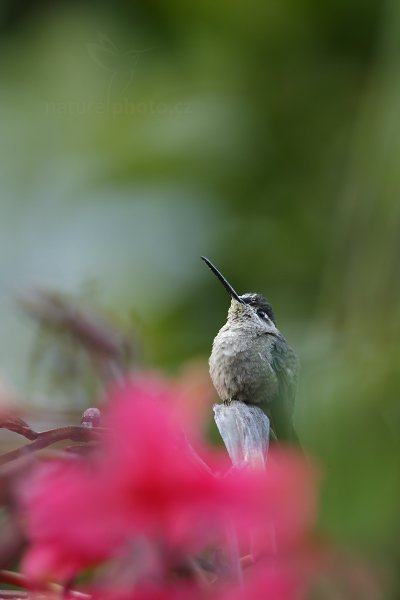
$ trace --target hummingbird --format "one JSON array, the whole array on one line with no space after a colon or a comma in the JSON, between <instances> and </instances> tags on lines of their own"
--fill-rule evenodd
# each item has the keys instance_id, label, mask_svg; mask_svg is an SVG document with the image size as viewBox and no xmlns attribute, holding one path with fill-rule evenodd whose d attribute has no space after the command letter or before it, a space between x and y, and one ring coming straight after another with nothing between
<instances>
[{"instance_id":1,"label":"hummingbird","mask_svg":"<svg viewBox=\"0 0 400 600\"><path fill-rule=\"evenodd\" d=\"M231 301L226 322L219 331L213 342L209 363L210 376L219 397L227 405L233 400L261 407L269 418L273 436L280 440L297 442L297 438L293 425L293 414L299 367L299 363L296 353L289 345L277 327L274 313L270 304L261 294L253 293L238 294L227 280L207 257L200 257L216 276L231 296Z\"/></svg>"}]
</instances>

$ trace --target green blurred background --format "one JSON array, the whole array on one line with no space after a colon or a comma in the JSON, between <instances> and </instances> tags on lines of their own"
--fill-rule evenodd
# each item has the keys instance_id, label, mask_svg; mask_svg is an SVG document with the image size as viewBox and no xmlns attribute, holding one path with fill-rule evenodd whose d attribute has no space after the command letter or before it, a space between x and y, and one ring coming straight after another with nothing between
<instances>
[{"instance_id":1,"label":"green blurred background","mask_svg":"<svg viewBox=\"0 0 400 600\"><path fill-rule=\"evenodd\" d=\"M300 355L303 368L295 417L302 442L326 465L321 526L339 540L363 549L396 589L400 530L400 352L399 347L400 313L400 4L394 0L326 0L249 0L232 4L222 0L144 0L137 2L9 0L1 2L0 165L0 371L4 380L20 393L34 398L41 390L31 389L27 372L36 330L15 305L15 297L36 285L78 295L88 290L98 304L129 322L139 332L142 362L170 373L193 357L207 358L213 336L224 320L229 301L225 293L198 258L202 253L212 258L239 291L262 291L274 305L280 327Z\"/></svg>"}]
</instances>

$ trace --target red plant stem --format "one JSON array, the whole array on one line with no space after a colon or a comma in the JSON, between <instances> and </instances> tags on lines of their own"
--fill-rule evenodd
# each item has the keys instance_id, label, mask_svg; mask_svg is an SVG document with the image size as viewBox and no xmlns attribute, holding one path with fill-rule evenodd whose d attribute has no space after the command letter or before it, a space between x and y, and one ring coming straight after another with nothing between
<instances>
[{"instance_id":1,"label":"red plant stem","mask_svg":"<svg viewBox=\"0 0 400 600\"><path fill-rule=\"evenodd\" d=\"M0 570L0 582L9 585L21 588L25 590L32 590L32 585L28 578L20 573L7 570ZM11 598L26 597L25 592L10 590L0 590L0 598ZM64 588L61 585L53 583L47 583L41 591L47 591L59 594L63 592ZM68 590L68 595L77 598L84 600L90 600L91 596L88 594L74 590Z\"/></svg>"},{"instance_id":2,"label":"red plant stem","mask_svg":"<svg viewBox=\"0 0 400 600\"><path fill-rule=\"evenodd\" d=\"M0 428L6 429L13 432L17 433L25 437L30 440L34 440L39 436L38 432L34 431L27 423L20 418L16 416L11 416L1 420L0 423Z\"/></svg>"},{"instance_id":3,"label":"red plant stem","mask_svg":"<svg viewBox=\"0 0 400 600\"><path fill-rule=\"evenodd\" d=\"M0 582L17 587L20 587L26 589L28 586L27 578L20 573L12 571L6 570L0 570Z\"/></svg>"},{"instance_id":4,"label":"red plant stem","mask_svg":"<svg viewBox=\"0 0 400 600\"><path fill-rule=\"evenodd\" d=\"M67 426L38 433L37 438L32 442L14 450L8 452L0 456L0 465L2 465L49 446L57 442L65 440L70 440L80 442L86 442L96 440L101 432L104 431L103 428L89 428L77 426Z\"/></svg>"}]
</instances>

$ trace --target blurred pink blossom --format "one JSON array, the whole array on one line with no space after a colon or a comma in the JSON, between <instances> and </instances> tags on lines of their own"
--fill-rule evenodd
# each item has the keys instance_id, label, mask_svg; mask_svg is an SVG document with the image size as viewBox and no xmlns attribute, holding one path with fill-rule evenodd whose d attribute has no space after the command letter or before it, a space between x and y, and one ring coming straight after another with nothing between
<instances>
[{"instance_id":1,"label":"blurred pink blossom","mask_svg":"<svg viewBox=\"0 0 400 600\"><path fill-rule=\"evenodd\" d=\"M33 580L67 580L89 567L126 562L132 556L128 580L136 600L160 600L185 597L203 598L202 588L194 584L189 596L186 588L171 586L167 576L169 566L180 562L185 564L211 547L218 548L226 561L235 543L228 533L234 530L241 555L249 554L266 567L247 580L241 592L231 590L230 585L219 584L209 589L207 597L222 600L245 598L249 600L268 597L292 600L299 598L298 573L287 566L287 558L304 546L314 523L317 508L316 475L314 467L301 455L292 450L271 450L266 471L247 469L229 469L226 454L197 443L195 453L182 431L186 419L180 422L179 412L169 409L175 400L176 386L153 375L134 377L109 392L103 420L105 432L99 447L88 455L44 462L22 487L21 503L26 519L29 542L23 563L25 573ZM149 577L148 562L140 551L140 539L160 558L151 561L152 575L156 572L159 583L151 586L142 583ZM119 597L117 585L113 598Z\"/></svg>"}]
</instances>

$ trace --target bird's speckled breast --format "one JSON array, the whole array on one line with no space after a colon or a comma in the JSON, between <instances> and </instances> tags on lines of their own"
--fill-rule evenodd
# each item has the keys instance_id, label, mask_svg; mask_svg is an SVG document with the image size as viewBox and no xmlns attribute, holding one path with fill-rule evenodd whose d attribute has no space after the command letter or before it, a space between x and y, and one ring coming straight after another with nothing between
<instances>
[{"instance_id":1,"label":"bird's speckled breast","mask_svg":"<svg viewBox=\"0 0 400 600\"><path fill-rule=\"evenodd\" d=\"M212 351L209 361L211 378L219 396L223 401L236 400L252 404L271 401L276 395L278 390L278 382L275 373L270 364L270 355L273 339L267 335L252 334L239 327L233 327L226 324L221 329L214 340Z\"/></svg>"}]
</instances>

